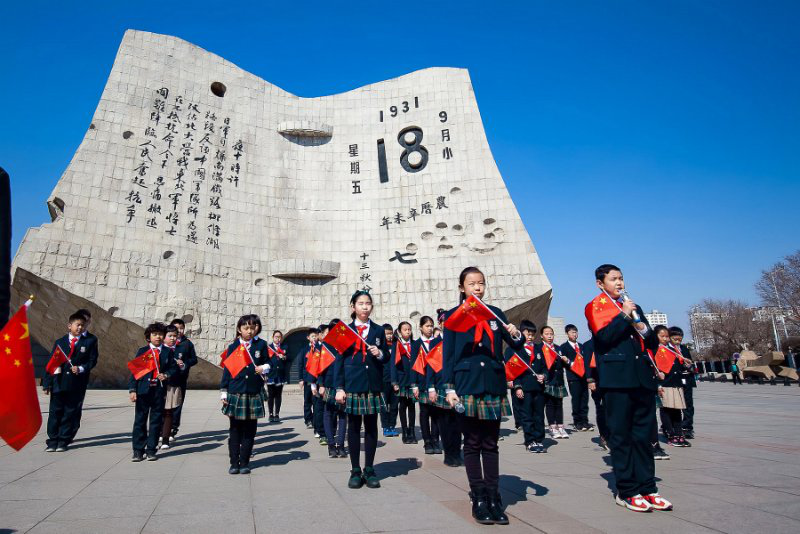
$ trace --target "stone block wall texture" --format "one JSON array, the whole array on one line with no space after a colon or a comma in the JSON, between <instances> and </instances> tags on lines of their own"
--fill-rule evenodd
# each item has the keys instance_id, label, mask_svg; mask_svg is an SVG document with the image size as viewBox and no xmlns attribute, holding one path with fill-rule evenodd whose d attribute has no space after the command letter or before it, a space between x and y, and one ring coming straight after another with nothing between
<instances>
[{"instance_id":1,"label":"stone block wall texture","mask_svg":"<svg viewBox=\"0 0 800 534\"><path fill-rule=\"evenodd\" d=\"M180 38L130 30L125 35L89 129L47 202L53 222L28 230L15 257L14 270L20 269L135 325L183 317L202 357L214 363L233 336L239 315L258 312L268 331L277 328L289 333L349 314L348 299L357 288L370 288L375 304L374 320L395 323L457 305L457 277L462 268L474 264L486 272L489 284L488 301L507 311L514 321L527 316L541 325L546 320L552 290L537 253L503 182L490 150L467 70L454 68L431 68L336 95L313 98L297 97Z\"/></svg>"}]
</instances>

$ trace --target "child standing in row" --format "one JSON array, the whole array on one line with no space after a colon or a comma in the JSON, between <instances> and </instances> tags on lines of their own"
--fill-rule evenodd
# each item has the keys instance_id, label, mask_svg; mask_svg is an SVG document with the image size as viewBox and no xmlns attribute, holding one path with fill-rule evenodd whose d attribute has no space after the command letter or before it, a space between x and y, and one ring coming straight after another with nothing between
<instances>
[{"instance_id":1,"label":"child standing in row","mask_svg":"<svg viewBox=\"0 0 800 534\"><path fill-rule=\"evenodd\" d=\"M520 418L524 435L524 443L528 451L534 453L546 453L547 449L544 445L545 380L547 375L547 368L540 347L536 346L535 339L537 329L534 323L528 320L522 320L520 327L525 340L524 346L520 349L515 350L511 347L507 351L507 359L511 358L515 352L530 368L525 370L513 381L514 395L519 401Z\"/></svg>"},{"instance_id":2,"label":"child standing in row","mask_svg":"<svg viewBox=\"0 0 800 534\"><path fill-rule=\"evenodd\" d=\"M402 431L402 442L406 444L414 444L418 442L415 431L416 421L416 410L415 403L419 397L419 393L416 374L411 370L416 356L412 352L411 326L408 322L404 321L398 325L397 338L392 349L390 370L394 389L398 397L399 409L399 415Z\"/></svg>"},{"instance_id":3,"label":"child standing in row","mask_svg":"<svg viewBox=\"0 0 800 534\"><path fill-rule=\"evenodd\" d=\"M397 394L392 383L391 372L392 367L391 362L394 362L394 354L391 359L390 364L384 365L383 376L383 392L387 410L381 412L380 416L384 437L396 437L401 434L396 428L398 415L399 401ZM389 347L394 347L394 332L391 324L385 323L383 327L387 342Z\"/></svg>"},{"instance_id":4,"label":"child standing in row","mask_svg":"<svg viewBox=\"0 0 800 534\"><path fill-rule=\"evenodd\" d=\"M383 328L370 319L373 308L372 298L367 291L356 291L350 300L352 321L349 326L360 335L361 341L347 349L336 361L334 370L336 393L335 398L337 402L343 405L348 416L348 444L352 470L347 486L355 490L366 484L368 488L380 488L380 483L374 468L374 459L378 439L377 422L379 413L385 406L382 395L383 365L389 358L389 352ZM362 422L364 429L365 466L362 473L360 459Z\"/></svg>"},{"instance_id":5,"label":"child standing in row","mask_svg":"<svg viewBox=\"0 0 800 534\"><path fill-rule=\"evenodd\" d=\"M540 348L548 370L547 377L545 383L545 409L550 430L551 436L556 439L567 439L570 438L563 425L563 398L567 396L564 377L564 363L565 357L561 356L559 349L553 344L554 336L554 329L548 325L541 328L542 344Z\"/></svg>"},{"instance_id":6,"label":"child standing in row","mask_svg":"<svg viewBox=\"0 0 800 534\"><path fill-rule=\"evenodd\" d=\"M265 401L264 378L269 371L267 344L263 339L253 339L261 329L261 321L257 315L243 315L238 321L236 328L237 336L226 352L226 361L240 346L244 349L247 364L234 377L224 365L220 387L220 396L222 404L222 413L229 418L229 455L230 463L229 474L250 474L249 465L257 429L257 420L265 416Z\"/></svg>"},{"instance_id":7,"label":"child standing in row","mask_svg":"<svg viewBox=\"0 0 800 534\"><path fill-rule=\"evenodd\" d=\"M181 372L186 369L186 363L180 359L177 358L176 349L178 338L178 329L173 325L166 326L166 332L164 340L164 346L172 351L175 358L175 362L178 368L175 373L171 376L167 382L161 438L161 444L158 450L165 450L170 448L170 438L173 425L174 411L182 405Z\"/></svg>"},{"instance_id":8,"label":"child standing in row","mask_svg":"<svg viewBox=\"0 0 800 534\"><path fill-rule=\"evenodd\" d=\"M282 343L283 335L281 331L277 330L273 332L272 341L268 346L269 360L270 369L267 379L269 422L274 423L280 422L280 412L282 400L283 387L286 379L287 367L287 359L286 350Z\"/></svg>"}]
</instances>

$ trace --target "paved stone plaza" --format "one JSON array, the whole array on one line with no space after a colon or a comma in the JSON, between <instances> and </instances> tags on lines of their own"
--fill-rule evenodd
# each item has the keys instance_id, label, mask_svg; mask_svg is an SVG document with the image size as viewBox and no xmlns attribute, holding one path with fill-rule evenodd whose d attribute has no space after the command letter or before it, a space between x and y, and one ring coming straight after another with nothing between
<instances>
[{"instance_id":1,"label":"paved stone plaza","mask_svg":"<svg viewBox=\"0 0 800 534\"><path fill-rule=\"evenodd\" d=\"M486 529L505 532L642 532L653 533L720 532L772 533L800 531L800 428L795 417L800 395L799 387L716 384L703 383L697 391L696 438L693 449L669 449L673 459L656 464L662 493L675 503L675 512L638 514L615 507L610 495L608 458L594 442L595 434L581 433L553 445L545 456L525 453L509 422L504 423L505 440L501 444L501 487L512 523L507 527L478 527L471 521L464 470L444 467L439 456L424 456L421 446L403 445L398 438L382 439L375 464L384 486L378 490L347 490L348 459L332 460L302 423L302 396L287 388L281 425L260 425L251 476L227 475L227 422L218 409L218 397L215 391L189 391L182 432L176 446L153 462L131 463L130 432L134 412L124 391L92 390L87 395L82 427L73 448L65 453L44 453L44 431L19 454L4 445L0 450L0 532L226 532L230 534L248 532L469 532Z\"/></svg>"}]
</instances>

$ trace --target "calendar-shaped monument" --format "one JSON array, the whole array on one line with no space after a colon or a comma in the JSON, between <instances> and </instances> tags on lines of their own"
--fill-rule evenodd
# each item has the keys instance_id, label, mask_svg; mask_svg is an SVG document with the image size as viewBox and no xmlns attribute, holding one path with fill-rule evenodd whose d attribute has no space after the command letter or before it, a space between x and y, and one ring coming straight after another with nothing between
<instances>
[{"instance_id":1,"label":"calendar-shaped monument","mask_svg":"<svg viewBox=\"0 0 800 534\"><path fill-rule=\"evenodd\" d=\"M212 54L175 37L130 30L125 35L89 129L48 201L52 222L28 231L16 256L14 269L26 271L25 280L41 279L94 304L112 316L140 325L182 316L203 357L215 363L222 348L233 338L236 319L244 313L259 313L267 330L297 331L347 314L349 296L359 287L374 294L376 320L395 323L457 305L457 275L464 266L477 265L489 276L489 301L507 311L514 320L527 316L542 324L546 319L552 290L535 249L504 184L490 150L467 70L454 68L430 68L330 97L298 98Z\"/></svg>"}]
</instances>

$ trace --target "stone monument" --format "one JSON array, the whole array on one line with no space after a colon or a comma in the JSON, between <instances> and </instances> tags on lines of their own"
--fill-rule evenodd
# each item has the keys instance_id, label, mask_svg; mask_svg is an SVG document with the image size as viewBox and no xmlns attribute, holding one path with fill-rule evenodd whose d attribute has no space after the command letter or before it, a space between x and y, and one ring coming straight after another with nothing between
<instances>
[{"instance_id":1,"label":"stone monument","mask_svg":"<svg viewBox=\"0 0 800 534\"><path fill-rule=\"evenodd\" d=\"M47 202L52 222L27 231L15 258L15 296L35 292L37 279L57 287L66 298L48 304L50 316L72 312L69 295L92 303L111 316L141 327L152 321L183 318L201 357L215 364L222 349L233 339L235 322L244 312L261 315L267 337L276 327L298 339L308 327L348 314L348 299L355 289L368 288L374 296L376 321L396 323L457 305L457 274L468 264L482 268L489 278L488 301L505 310L515 322L526 316L543 325L551 299L551 287L537 253L504 184L490 151L467 70L454 68L431 68L331 96L311 98L297 97L180 38L137 31L127 31L87 133ZM35 340L48 348L53 340Z\"/></svg>"}]
</instances>

